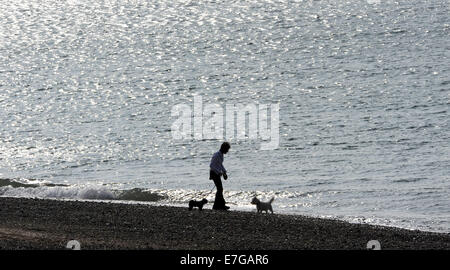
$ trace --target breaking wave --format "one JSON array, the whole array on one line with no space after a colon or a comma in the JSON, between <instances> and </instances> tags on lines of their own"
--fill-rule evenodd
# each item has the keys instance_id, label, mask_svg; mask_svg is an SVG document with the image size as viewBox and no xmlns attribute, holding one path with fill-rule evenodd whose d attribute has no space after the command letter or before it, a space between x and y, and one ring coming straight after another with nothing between
<instances>
[{"instance_id":1,"label":"breaking wave","mask_svg":"<svg viewBox=\"0 0 450 270\"><path fill-rule=\"evenodd\" d=\"M210 201L213 201L215 196L215 188L208 190L168 189L153 189L135 188L122 190L103 185L76 185L54 184L47 181L28 179L0 179L0 196L7 197L39 198L46 199L65 199L88 200L113 200L117 201L158 202L162 204L179 205L184 204L190 200L196 200L206 198ZM279 200L286 200L298 198L308 198L314 196L314 193L308 192L268 191L235 191L231 190L224 193L230 205L238 206L242 209L249 205L251 198L256 196L263 201L275 197Z\"/></svg>"},{"instance_id":2,"label":"breaking wave","mask_svg":"<svg viewBox=\"0 0 450 270\"><path fill-rule=\"evenodd\" d=\"M136 188L128 190L117 190L102 186L69 185L59 184L54 184L47 182L38 180L16 179L0 179L0 196L7 197L43 198L44 199L68 199L91 200L114 200L133 201L152 202L161 200L165 198L164 196L145 189Z\"/></svg>"}]
</instances>

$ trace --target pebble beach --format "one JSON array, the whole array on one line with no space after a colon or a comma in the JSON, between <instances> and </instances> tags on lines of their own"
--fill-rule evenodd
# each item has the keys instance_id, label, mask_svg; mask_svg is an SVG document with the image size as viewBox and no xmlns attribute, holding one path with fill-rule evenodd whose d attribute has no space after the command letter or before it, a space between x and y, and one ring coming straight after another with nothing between
<instances>
[{"instance_id":1,"label":"pebble beach","mask_svg":"<svg viewBox=\"0 0 450 270\"><path fill-rule=\"evenodd\" d=\"M70 201L1 197L0 202L0 250L52 250L65 249L69 240L78 240L81 249L110 250L114 249L181 250L365 250L369 240L377 240L383 249L411 250L422 249L450 249L450 234L408 230L400 228L348 223L343 221L315 218L298 215L272 214L259 214L255 212L225 211L213 211L208 204L203 211L194 210L190 211L185 207L154 206L143 204L130 204L102 202Z\"/></svg>"}]
</instances>

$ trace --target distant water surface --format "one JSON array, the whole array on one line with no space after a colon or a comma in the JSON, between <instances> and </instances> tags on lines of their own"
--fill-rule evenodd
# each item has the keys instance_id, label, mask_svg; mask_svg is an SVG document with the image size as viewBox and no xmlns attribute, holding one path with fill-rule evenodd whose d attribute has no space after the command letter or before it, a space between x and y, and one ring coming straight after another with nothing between
<instances>
[{"instance_id":1,"label":"distant water surface","mask_svg":"<svg viewBox=\"0 0 450 270\"><path fill-rule=\"evenodd\" d=\"M173 140L171 133L171 107L183 103L191 105L195 93L201 95L204 103L231 104L280 104L280 146L277 150L259 151L260 140L233 140L231 152L224 159L230 178L225 184L226 198L234 209L255 210L249 202L255 194L265 201L275 195L275 212L302 214L431 231L450 232L450 58L450 16L448 0L368 1L357 0L289 1L207 1L75 0L69 1L35 0L0 0L0 179L0 195L53 198L111 199L155 201L163 204L184 205L190 198L214 197L213 184L208 178L208 166L212 153L218 150L221 140Z\"/></svg>"}]
</instances>

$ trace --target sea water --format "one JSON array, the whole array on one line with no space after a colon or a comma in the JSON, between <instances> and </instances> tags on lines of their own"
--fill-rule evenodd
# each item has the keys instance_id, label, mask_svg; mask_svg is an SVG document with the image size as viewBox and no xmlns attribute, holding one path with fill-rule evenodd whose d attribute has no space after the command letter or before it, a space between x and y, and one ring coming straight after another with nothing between
<instances>
[{"instance_id":1,"label":"sea water","mask_svg":"<svg viewBox=\"0 0 450 270\"><path fill-rule=\"evenodd\" d=\"M224 108L228 104L279 104L279 144L275 149L262 151L260 139L231 139L231 151L224 157L229 179L224 182L225 198L233 209L255 211L250 202L254 195L265 201L275 196L274 212L334 218L350 221L450 233L450 124L450 17L448 0L359 0L285 1L263 0L254 1L234 0L221 1L143 0L0 0L0 196L137 201L184 206L189 199L205 197L214 200L214 184L208 179L210 158L224 139L174 139L172 131L173 122L172 109L178 104L193 105L195 95L201 97L204 104L215 104Z\"/></svg>"}]
</instances>

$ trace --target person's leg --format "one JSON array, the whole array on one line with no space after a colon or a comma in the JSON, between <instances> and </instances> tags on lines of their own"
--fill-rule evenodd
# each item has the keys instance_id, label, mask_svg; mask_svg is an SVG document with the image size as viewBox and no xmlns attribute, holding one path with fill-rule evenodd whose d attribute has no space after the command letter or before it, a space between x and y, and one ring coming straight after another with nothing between
<instances>
[{"instance_id":1,"label":"person's leg","mask_svg":"<svg viewBox=\"0 0 450 270\"><path fill-rule=\"evenodd\" d=\"M215 185L217 190L216 192L215 201L213 207L213 209L224 209L225 207L225 201L223 195L223 189L222 182L220 178L220 176L216 175L213 179Z\"/></svg>"},{"instance_id":2,"label":"person's leg","mask_svg":"<svg viewBox=\"0 0 450 270\"><path fill-rule=\"evenodd\" d=\"M213 207L213 209L219 209L223 207L224 206L223 191L223 187L221 181L221 179L215 176L213 180L216 187L216 192L215 199Z\"/></svg>"}]
</instances>

